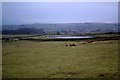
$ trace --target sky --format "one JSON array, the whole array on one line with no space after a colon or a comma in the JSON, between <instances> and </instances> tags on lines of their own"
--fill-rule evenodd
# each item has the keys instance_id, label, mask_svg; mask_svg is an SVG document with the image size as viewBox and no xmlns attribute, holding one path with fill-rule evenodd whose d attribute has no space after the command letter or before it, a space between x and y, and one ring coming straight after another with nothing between
<instances>
[{"instance_id":1,"label":"sky","mask_svg":"<svg viewBox=\"0 0 120 80\"><path fill-rule=\"evenodd\" d=\"M3 26L5 23L6 25L13 24L25 24L42 23L76 23L93 22L97 22L112 23L116 23L118 20L118 3L116 2L3 2L2 5L2 22Z\"/></svg>"}]
</instances>

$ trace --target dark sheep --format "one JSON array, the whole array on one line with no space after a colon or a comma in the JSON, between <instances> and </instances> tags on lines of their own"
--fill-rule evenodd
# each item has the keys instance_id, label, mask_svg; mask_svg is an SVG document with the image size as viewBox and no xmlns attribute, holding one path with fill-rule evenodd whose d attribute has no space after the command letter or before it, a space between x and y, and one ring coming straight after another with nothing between
<instances>
[{"instance_id":1,"label":"dark sheep","mask_svg":"<svg viewBox=\"0 0 120 80\"><path fill-rule=\"evenodd\" d=\"M74 44L70 44L70 46L77 46Z\"/></svg>"},{"instance_id":2,"label":"dark sheep","mask_svg":"<svg viewBox=\"0 0 120 80\"><path fill-rule=\"evenodd\" d=\"M72 46L76 46L74 43Z\"/></svg>"}]
</instances>

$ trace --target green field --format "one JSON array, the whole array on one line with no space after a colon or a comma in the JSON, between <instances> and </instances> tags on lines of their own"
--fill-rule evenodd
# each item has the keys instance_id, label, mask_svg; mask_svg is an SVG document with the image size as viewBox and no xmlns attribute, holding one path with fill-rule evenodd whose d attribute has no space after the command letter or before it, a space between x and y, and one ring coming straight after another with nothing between
<instances>
[{"instance_id":1,"label":"green field","mask_svg":"<svg viewBox=\"0 0 120 80\"><path fill-rule=\"evenodd\" d=\"M32 35L28 34L29 35L22 34L24 35L21 34L17 35L19 34L13 35L14 34L8 35L3 35L5 34L1 35L3 39L4 38L17 37L23 37L34 36L34 35L30 34Z\"/></svg>"},{"instance_id":2,"label":"green field","mask_svg":"<svg viewBox=\"0 0 120 80\"><path fill-rule=\"evenodd\" d=\"M3 74L2 72L3 78L94 78L113 77L117 77L118 73L118 42L117 40L113 40L111 41L101 41L90 43L84 44L77 42L68 42L64 41L58 42L39 42L27 41L7 42L3 42L3 52L2 56L3 60ZM78 46L65 46L66 44L68 45L72 43L74 43Z\"/></svg>"},{"instance_id":3,"label":"green field","mask_svg":"<svg viewBox=\"0 0 120 80\"><path fill-rule=\"evenodd\" d=\"M2 42L0 40L0 78L2 78Z\"/></svg>"}]
</instances>

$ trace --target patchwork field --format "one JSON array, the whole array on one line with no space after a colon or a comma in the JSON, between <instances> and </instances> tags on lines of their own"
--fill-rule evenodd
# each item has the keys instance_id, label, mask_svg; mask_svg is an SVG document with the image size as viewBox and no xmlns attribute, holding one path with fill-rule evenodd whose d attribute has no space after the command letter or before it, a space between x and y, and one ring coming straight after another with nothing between
<instances>
[{"instance_id":1,"label":"patchwork field","mask_svg":"<svg viewBox=\"0 0 120 80\"><path fill-rule=\"evenodd\" d=\"M3 42L3 47L2 45L3 51L2 57L3 59L3 74L2 72L3 78L97 78L112 77L117 77L118 73L118 40L111 40L109 41L100 41L84 44L83 44L79 42L61 41L57 42L53 41L49 42L41 42L25 41L7 42ZM68 45L72 43L76 44L76 46L70 46ZM67 44L68 46L65 45Z\"/></svg>"}]
</instances>

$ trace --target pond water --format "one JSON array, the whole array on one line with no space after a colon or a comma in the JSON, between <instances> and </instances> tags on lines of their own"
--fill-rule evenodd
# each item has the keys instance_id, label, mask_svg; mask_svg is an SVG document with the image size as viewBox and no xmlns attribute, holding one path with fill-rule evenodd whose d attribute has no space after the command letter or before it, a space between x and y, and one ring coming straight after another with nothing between
<instances>
[{"instance_id":1,"label":"pond water","mask_svg":"<svg viewBox=\"0 0 120 80\"><path fill-rule=\"evenodd\" d=\"M90 36L69 36L71 37L68 36L66 37L54 37L56 38L69 39L75 39L88 38L93 38Z\"/></svg>"},{"instance_id":2,"label":"pond water","mask_svg":"<svg viewBox=\"0 0 120 80\"><path fill-rule=\"evenodd\" d=\"M62 39L82 39L87 38L85 39L90 38L95 38L92 36L53 36L50 38Z\"/></svg>"}]
</instances>

